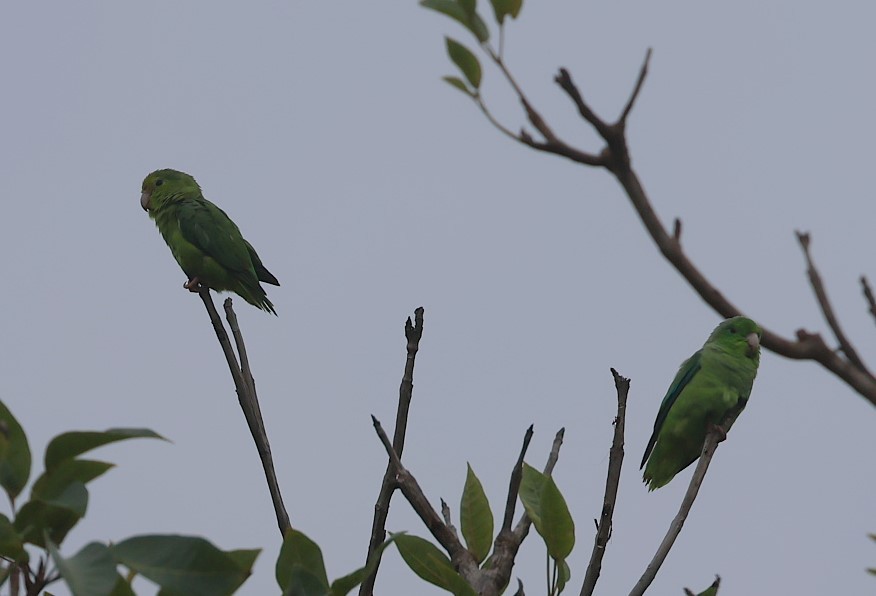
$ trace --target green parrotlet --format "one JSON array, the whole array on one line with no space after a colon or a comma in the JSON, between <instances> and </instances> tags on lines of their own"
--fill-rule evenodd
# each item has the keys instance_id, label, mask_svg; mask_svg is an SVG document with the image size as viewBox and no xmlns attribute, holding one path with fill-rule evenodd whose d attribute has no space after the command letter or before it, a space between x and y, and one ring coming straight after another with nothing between
<instances>
[{"instance_id":1,"label":"green parrotlet","mask_svg":"<svg viewBox=\"0 0 876 596\"><path fill-rule=\"evenodd\" d=\"M653 432L645 450L641 466L644 470L643 479L650 491L659 488L670 482L676 474L698 459L704 445L707 432L716 425L726 433L747 403L758 368L762 330L753 320L740 316L727 319L717 326L703 346L682 364L662 402L655 422Z\"/></svg>"},{"instance_id":2,"label":"green parrotlet","mask_svg":"<svg viewBox=\"0 0 876 596\"><path fill-rule=\"evenodd\" d=\"M235 223L216 205L204 198L200 187L191 175L170 168L151 172L142 183L141 206L148 212L188 279L184 286L194 293L205 287L218 291L233 291L255 307L277 314L259 281L278 286L278 280L264 266L251 244L244 239Z\"/></svg>"}]
</instances>

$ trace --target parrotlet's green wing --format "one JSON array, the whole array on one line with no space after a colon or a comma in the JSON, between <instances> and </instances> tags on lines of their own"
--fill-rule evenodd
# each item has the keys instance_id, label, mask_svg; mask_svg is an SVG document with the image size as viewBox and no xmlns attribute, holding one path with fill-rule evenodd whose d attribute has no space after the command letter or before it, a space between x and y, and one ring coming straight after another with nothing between
<instances>
[{"instance_id":1,"label":"parrotlet's green wing","mask_svg":"<svg viewBox=\"0 0 876 596\"><path fill-rule=\"evenodd\" d=\"M700 356L701 358L701 350L698 350L687 360L682 365L676 375L662 402L655 422L654 429L647 445L640 467L640 469L644 467L647 460L652 451L665 420L679 395L701 369Z\"/></svg>"},{"instance_id":2,"label":"parrotlet's green wing","mask_svg":"<svg viewBox=\"0 0 876 596\"><path fill-rule=\"evenodd\" d=\"M238 228L220 208L204 199L190 199L180 203L177 213L180 231L184 238L227 269L242 273L251 272L253 265L250 255L251 247L242 237Z\"/></svg>"},{"instance_id":3,"label":"parrotlet's green wing","mask_svg":"<svg viewBox=\"0 0 876 596\"><path fill-rule=\"evenodd\" d=\"M267 270L253 247L251 246L249 242L244 239L247 248L253 265L259 280L274 285L279 286L280 284L276 277Z\"/></svg>"}]
</instances>

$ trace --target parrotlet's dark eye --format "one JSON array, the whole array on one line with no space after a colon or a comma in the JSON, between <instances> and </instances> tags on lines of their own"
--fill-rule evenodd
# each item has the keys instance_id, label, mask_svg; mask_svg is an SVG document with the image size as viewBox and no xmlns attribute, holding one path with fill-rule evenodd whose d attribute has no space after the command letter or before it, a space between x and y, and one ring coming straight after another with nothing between
<instances>
[{"instance_id":1,"label":"parrotlet's dark eye","mask_svg":"<svg viewBox=\"0 0 876 596\"><path fill-rule=\"evenodd\" d=\"M157 181L156 179L155 186L157 187L162 185L164 181L162 180L164 179L158 179Z\"/></svg>"},{"instance_id":2,"label":"parrotlet's dark eye","mask_svg":"<svg viewBox=\"0 0 876 596\"><path fill-rule=\"evenodd\" d=\"M729 330L730 333L735 334L736 332L736 328L734 327L730 327Z\"/></svg>"}]
</instances>

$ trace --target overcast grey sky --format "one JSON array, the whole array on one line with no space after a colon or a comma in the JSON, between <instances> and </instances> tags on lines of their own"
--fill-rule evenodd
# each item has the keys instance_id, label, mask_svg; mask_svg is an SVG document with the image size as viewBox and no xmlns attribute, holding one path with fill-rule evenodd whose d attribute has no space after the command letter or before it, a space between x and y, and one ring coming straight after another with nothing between
<instances>
[{"instance_id":1,"label":"overcast grey sky","mask_svg":"<svg viewBox=\"0 0 876 596\"><path fill-rule=\"evenodd\" d=\"M615 405L610 365L632 379L621 495L598 594L625 594L645 568L677 509L691 472L649 495L636 469L662 397L680 362L700 346L719 319L661 259L611 176L517 146L489 127L474 105L439 79L454 71L444 52L443 34L470 41L461 27L410 2L150 2L4 3L0 9L0 44L5 84L0 167L3 183L0 396L24 425L37 459L51 436L72 430L147 425L174 441L117 444L97 454L119 466L92 485L89 513L63 546L67 555L89 542L158 531L204 535L222 548L264 547L243 595L275 594L273 571L279 540L266 486L219 347L199 299L181 288L185 278L138 202L141 179L155 168L172 167L195 175L208 198L227 210L283 285L268 291L279 318L237 301L291 522L321 544L332 578L362 564L385 457L368 418L372 412L391 428L404 358L403 321L420 304L426 311L405 460L433 502L458 503L468 460L479 475L494 508L499 509L524 429L534 422L536 434L527 460L540 467L559 426L568 429L556 477L578 525L572 584L580 587L600 507ZM663 220L684 218L684 247L707 275L754 319L788 336L800 327L824 332L792 230L813 230L813 250L837 309L864 357L876 363L876 332L856 286L859 273L875 276L871 185L876 96L872 66L876 9L866 3L764 2L530 2L506 33L506 60L535 104L565 138L593 151L601 147L551 80L558 66L567 66L596 110L613 117L624 103L647 47L654 47L651 73L628 127L633 161ZM876 581L864 568L876 565L873 456L876 449L876 411L821 368L764 354L750 404L719 451L684 531L652 588L653 594L680 594L683 586L700 589L721 573L724 595L871 593ZM442 593L415 578L392 549L385 558L377 588L386 595ZM485 71L485 99L512 130L524 121L518 105L494 69ZM533 533L514 567L532 595L543 590L543 547ZM394 500L388 528L427 535L404 501Z\"/></svg>"}]
</instances>

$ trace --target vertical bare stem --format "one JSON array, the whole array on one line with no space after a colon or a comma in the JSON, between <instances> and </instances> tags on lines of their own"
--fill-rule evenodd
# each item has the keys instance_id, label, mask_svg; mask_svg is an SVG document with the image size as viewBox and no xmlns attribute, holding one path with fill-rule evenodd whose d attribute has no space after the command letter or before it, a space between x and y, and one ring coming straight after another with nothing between
<instances>
[{"instance_id":1,"label":"vertical bare stem","mask_svg":"<svg viewBox=\"0 0 876 596\"><path fill-rule=\"evenodd\" d=\"M614 434L610 452L603 506L591 555L580 594L584 596L590 596L593 592L601 571L601 565L607 545L612 533L612 521L617 495L624 454L624 435L626 403L630 385L630 380L618 374L616 369L611 369L616 389L618 406L617 413L614 423Z\"/></svg>"},{"instance_id":2,"label":"vertical bare stem","mask_svg":"<svg viewBox=\"0 0 876 596\"><path fill-rule=\"evenodd\" d=\"M226 299L224 306L227 319L232 330L243 367L241 369L224 326L220 318L207 288L203 288L198 292L207 310L233 378L240 405L261 459L281 535L285 535L286 531L292 527L283 502L273 462L269 443L258 403L254 382L249 365L245 346L230 299Z\"/></svg>"},{"instance_id":3,"label":"vertical bare stem","mask_svg":"<svg viewBox=\"0 0 876 596\"><path fill-rule=\"evenodd\" d=\"M400 458L403 451L408 417L413 389L413 376L415 360L423 330L424 316L423 306L415 310L414 322L409 316L405 324L406 350L406 361L402 380L400 385L396 421L392 446L394 452ZM359 596L371 596L379 567L381 553L378 549L385 539L385 526L392 494L398 486L395 468L390 460L384 475L374 510L372 529L366 561L371 561L374 556L378 557L372 573L361 583Z\"/></svg>"}]
</instances>

